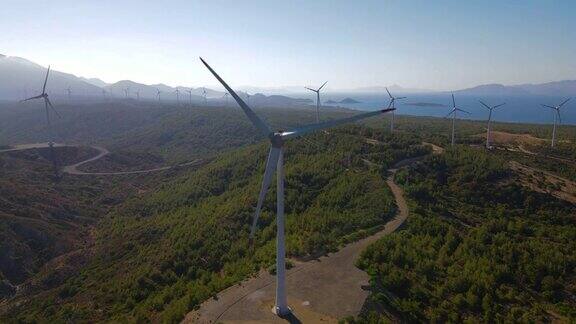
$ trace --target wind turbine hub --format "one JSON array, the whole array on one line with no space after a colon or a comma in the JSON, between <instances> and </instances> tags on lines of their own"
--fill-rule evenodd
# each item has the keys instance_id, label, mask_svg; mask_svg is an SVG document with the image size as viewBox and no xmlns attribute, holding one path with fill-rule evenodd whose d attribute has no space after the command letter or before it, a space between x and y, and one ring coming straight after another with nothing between
<instances>
[{"instance_id":1,"label":"wind turbine hub","mask_svg":"<svg viewBox=\"0 0 576 324\"><path fill-rule=\"evenodd\" d=\"M281 134L282 134L281 132L277 132L275 133L271 133L269 137L273 147L278 148L282 147L284 142Z\"/></svg>"}]
</instances>

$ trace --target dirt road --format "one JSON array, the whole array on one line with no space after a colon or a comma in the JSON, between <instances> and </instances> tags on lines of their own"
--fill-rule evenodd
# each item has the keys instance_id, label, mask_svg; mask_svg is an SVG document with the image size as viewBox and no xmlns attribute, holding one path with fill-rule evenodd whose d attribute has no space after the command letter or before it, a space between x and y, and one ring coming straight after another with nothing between
<instances>
[{"instance_id":1,"label":"dirt road","mask_svg":"<svg viewBox=\"0 0 576 324\"><path fill-rule=\"evenodd\" d=\"M97 160L109 154L109 151L105 148L97 146L88 146L98 151L97 155L86 160L70 165L62 167L62 172L67 174L76 175L108 176L117 175L122 175L139 174L155 172L167 170L174 168L198 165L204 162L204 160L199 159L176 165L167 166L143 170L108 172L86 172L78 170L78 167ZM0 150L0 153L7 152L22 151L32 149L40 149L49 147L49 143L35 143L31 144L25 144L16 146L8 149ZM58 143L54 143L53 147L79 147L79 145L70 145Z\"/></svg>"}]
</instances>

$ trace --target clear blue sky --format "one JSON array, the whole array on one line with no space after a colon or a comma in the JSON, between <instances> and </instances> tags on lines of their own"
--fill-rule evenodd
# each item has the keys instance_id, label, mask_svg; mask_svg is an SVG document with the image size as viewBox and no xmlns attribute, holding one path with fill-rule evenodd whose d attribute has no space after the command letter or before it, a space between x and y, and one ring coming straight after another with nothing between
<instances>
[{"instance_id":1,"label":"clear blue sky","mask_svg":"<svg viewBox=\"0 0 576 324\"><path fill-rule=\"evenodd\" d=\"M196 58L201 55L233 85L278 86L316 85L328 79L332 89L395 84L410 88L450 89L467 87L483 83L511 84L576 78L576 0L506 1L310 1L105 1L54 1L3 0L0 6L0 54L24 57L44 65L51 64L55 69L88 77L99 77L108 82L129 79L146 83L162 82L171 85L196 86L215 83Z\"/></svg>"}]
</instances>

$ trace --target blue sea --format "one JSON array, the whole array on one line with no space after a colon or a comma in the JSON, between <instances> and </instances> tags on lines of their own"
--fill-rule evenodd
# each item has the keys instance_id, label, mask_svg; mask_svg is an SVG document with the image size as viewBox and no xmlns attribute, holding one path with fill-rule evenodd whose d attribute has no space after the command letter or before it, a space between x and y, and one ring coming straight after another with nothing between
<instances>
[{"instance_id":1,"label":"blue sea","mask_svg":"<svg viewBox=\"0 0 576 324\"><path fill-rule=\"evenodd\" d=\"M533 95L527 96L487 96L481 97L455 94L456 104L459 108L469 111L470 115L459 113L458 118L480 120L485 120L488 116L488 110L477 101L481 100L491 106L505 102L507 105L494 109L493 120L505 122L530 123L546 124L553 123L554 111L548 108L544 108L539 104L554 106L568 98L564 97L540 96ZM398 96L407 96L408 98L396 101L397 114L420 116L444 117L450 112L452 103L450 94L394 94ZM334 105L357 110L371 111L388 107L389 99L387 95L351 93L328 93L322 96L322 102L329 100L339 101L348 97L360 102L356 104L336 104ZM561 108L562 124L576 125L576 97ZM419 104L434 104L429 106L415 106ZM432 106L434 105L445 105L443 106Z\"/></svg>"}]
</instances>

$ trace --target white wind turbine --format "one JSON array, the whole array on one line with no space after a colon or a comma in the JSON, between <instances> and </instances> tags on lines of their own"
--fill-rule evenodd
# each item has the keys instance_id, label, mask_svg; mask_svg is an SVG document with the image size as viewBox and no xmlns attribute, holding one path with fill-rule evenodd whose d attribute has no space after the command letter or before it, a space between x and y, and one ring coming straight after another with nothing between
<instances>
[{"instance_id":1,"label":"white wind turbine","mask_svg":"<svg viewBox=\"0 0 576 324\"><path fill-rule=\"evenodd\" d=\"M454 96L452 93L452 98L453 104L452 109L448 115L445 117L452 115L452 126L451 141L451 145L452 147L455 143L455 122L456 116L458 111L470 114L469 112L464 110L457 107L456 106Z\"/></svg>"},{"instance_id":2,"label":"white wind turbine","mask_svg":"<svg viewBox=\"0 0 576 324\"><path fill-rule=\"evenodd\" d=\"M158 89L155 90L157 90L156 95L159 103L161 100L161 93L163 92Z\"/></svg>"},{"instance_id":3,"label":"white wind turbine","mask_svg":"<svg viewBox=\"0 0 576 324\"><path fill-rule=\"evenodd\" d=\"M186 89L185 91L188 93L189 97L189 105L192 106L192 89Z\"/></svg>"},{"instance_id":4,"label":"white wind turbine","mask_svg":"<svg viewBox=\"0 0 576 324\"><path fill-rule=\"evenodd\" d=\"M551 106L542 104L543 107L550 108L554 110L555 111L552 138L551 145L552 149L554 146L555 148L557 123L561 123L560 108L570 100L572 98L568 98L558 106Z\"/></svg>"},{"instance_id":5,"label":"white wind turbine","mask_svg":"<svg viewBox=\"0 0 576 324\"><path fill-rule=\"evenodd\" d=\"M388 108L395 108L395 101L398 100L408 98L406 97L396 97L392 96L387 87L385 88L390 98L390 100ZM391 116L390 131L393 132L394 128L394 121L395 115L394 111L392 111Z\"/></svg>"},{"instance_id":6,"label":"white wind turbine","mask_svg":"<svg viewBox=\"0 0 576 324\"><path fill-rule=\"evenodd\" d=\"M140 92L140 89L139 89L135 91L137 100L138 102L140 98L139 94Z\"/></svg>"},{"instance_id":7,"label":"white wind turbine","mask_svg":"<svg viewBox=\"0 0 576 324\"><path fill-rule=\"evenodd\" d=\"M483 106L489 110L489 114L487 122L487 126L486 143L486 148L490 150L490 145L491 127L491 122L492 114L493 110L506 104L504 103L493 106L489 106L485 103L483 101L479 100L479 101Z\"/></svg>"},{"instance_id":8,"label":"white wind turbine","mask_svg":"<svg viewBox=\"0 0 576 324\"><path fill-rule=\"evenodd\" d=\"M49 140L48 144L50 148L50 153L53 165L54 170L56 177L58 174L58 170L57 165L54 148L54 138L53 131L51 126L50 113L50 109L59 117L60 117L59 113L55 109L49 99L46 89L47 82L50 70L50 66L49 66L46 74L45 79L42 90L42 93L36 96L24 99L20 102L43 98L45 106L45 111L48 130Z\"/></svg>"},{"instance_id":9,"label":"white wind turbine","mask_svg":"<svg viewBox=\"0 0 576 324\"><path fill-rule=\"evenodd\" d=\"M285 284L285 251L284 216L284 161L283 157L284 147L284 142L289 139L301 136L308 133L335 126L356 121L381 114L394 109L388 109L365 113L346 118L303 126L289 131L272 131L252 110L204 60L200 58L202 62L231 95L241 108L248 118L261 134L268 138L271 143L271 146L266 164L263 180L251 229L250 237L253 238L264 199L272 179L275 169L277 174L277 228L276 261L276 299L273 311L278 315L282 316L287 315L290 311L287 304L287 300Z\"/></svg>"},{"instance_id":10,"label":"white wind turbine","mask_svg":"<svg viewBox=\"0 0 576 324\"><path fill-rule=\"evenodd\" d=\"M207 92L205 87L203 87L202 93L204 104L204 106L207 106Z\"/></svg>"},{"instance_id":11,"label":"white wind turbine","mask_svg":"<svg viewBox=\"0 0 576 324\"><path fill-rule=\"evenodd\" d=\"M123 89L123 90L125 94L125 98L128 98L130 89L128 86L127 88Z\"/></svg>"},{"instance_id":12,"label":"white wind turbine","mask_svg":"<svg viewBox=\"0 0 576 324\"><path fill-rule=\"evenodd\" d=\"M317 89L314 89L309 87L305 87L305 89L309 90L316 93L317 97L316 102L316 122L319 123L320 121L319 108L320 110L320 90L326 85L327 81L322 85L322 86Z\"/></svg>"},{"instance_id":13,"label":"white wind turbine","mask_svg":"<svg viewBox=\"0 0 576 324\"><path fill-rule=\"evenodd\" d=\"M227 91L223 96L225 99L225 107L228 107L228 98L229 94Z\"/></svg>"},{"instance_id":14,"label":"white wind turbine","mask_svg":"<svg viewBox=\"0 0 576 324\"><path fill-rule=\"evenodd\" d=\"M176 89L174 92L176 93L177 103L177 105L180 105L180 96L179 98L180 93L179 89Z\"/></svg>"}]
</instances>

